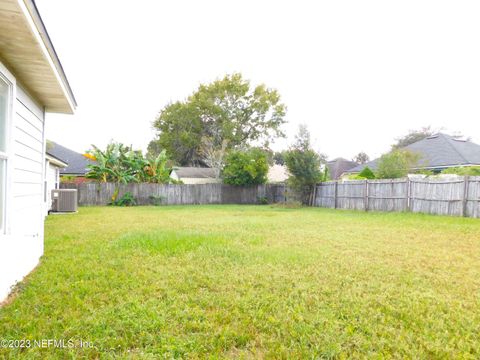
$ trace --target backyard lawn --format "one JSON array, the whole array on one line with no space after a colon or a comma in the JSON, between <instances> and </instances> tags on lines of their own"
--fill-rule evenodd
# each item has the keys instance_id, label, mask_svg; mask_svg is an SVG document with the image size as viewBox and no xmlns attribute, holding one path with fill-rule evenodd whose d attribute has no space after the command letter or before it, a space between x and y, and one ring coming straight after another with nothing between
<instances>
[{"instance_id":1,"label":"backyard lawn","mask_svg":"<svg viewBox=\"0 0 480 360\"><path fill-rule=\"evenodd\" d=\"M344 358L351 357L480 358L480 220L411 214L369 213L312 208L294 209L266 206L173 206L123 208L103 207L81 208L78 214L49 216L46 222L45 254L38 268L17 289L17 293L0 311L0 339L57 340L90 342L93 347L61 348L0 349L0 357L55 358L83 357L180 358Z\"/></svg>"}]
</instances>

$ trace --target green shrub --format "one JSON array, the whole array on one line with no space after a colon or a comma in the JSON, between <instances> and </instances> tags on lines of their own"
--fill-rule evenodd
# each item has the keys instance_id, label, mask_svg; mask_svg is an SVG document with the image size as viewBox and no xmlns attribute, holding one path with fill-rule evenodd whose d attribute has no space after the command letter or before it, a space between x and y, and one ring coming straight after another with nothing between
<instances>
[{"instance_id":1,"label":"green shrub","mask_svg":"<svg viewBox=\"0 0 480 360\"><path fill-rule=\"evenodd\" d=\"M419 155L411 152L407 150L395 150L383 155L382 155L379 161L377 170L376 174L376 178L383 179L390 179L401 178L407 176L409 170L417 164L419 159Z\"/></svg>"},{"instance_id":2,"label":"green shrub","mask_svg":"<svg viewBox=\"0 0 480 360\"><path fill-rule=\"evenodd\" d=\"M320 181L322 177L322 173L320 169L320 164L321 160L319 155L314 151L309 149L307 150L302 150L294 149L287 152L285 156L285 160L288 170L291 175L289 179L289 185L295 188L312 186Z\"/></svg>"},{"instance_id":3,"label":"green shrub","mask_svg":"<svg viewBox=\"0 0 480 360\"><path fill-rule=\"evenodd\" d=\"M290 188L299 196L302 203L306 204L312 191L316 183L322 181L322 174L320 167L321 160L319 154L310 149L305 150L293 149L287 152L285 156L285 160L290 176L287 181Z\"/></svg>"},{"instance_id":4,"label":"green shrub","mask_svg":"<svg viewBox=\"0 0 480 360\"><path fill-rule=\"evenodd\" d=\"M166 199L165 196L158 196L153 195L149 196L149 197L151 205L155 206L159 206L162 205L163 201Z\"/></svg>"},{"instance_id":5,"label":"green shrub","mask_svg":"<svg viewBox=\"0 0 480 360\"><path fill-rule=\"evenodd\" d=\"M285 154L285 163L290 174L287 182L290 188L298 195L299 195L302 203L307 204L310 196L316 183L317 183L328 178L328 174L323 175L320 167L322 160L322 156L313 150L311 146L310 133L305 125L300 125L298 132L295 138L295 142L291 148Z\"/></svg>"},{"instance_id":6,"label":"green shrub","mask_svg":"<svg viewBox=\"0 0 480 360\"><path fill-rule=\"evenodd\" d=\"M371 169L367 166L358 174L358 176L363 178L364 179L375 179L375 175Z\"/></svg>"},{"instance_id":7,"label":"green shrub","mask_svg":"<svg viewBox=\"0 0 480 360\"><path fill-rule=\"evenodd\" d=\"M446 169L441 172L441 174L454 174L464 176L480 176L480 166L472 166L470 167L455 167Z\"/></svg>"},{"instance_id":8,"label":"green shrub","mask_svg":"<svg viewBox=\"0 0 480 360\"><path fill-rule=\"evenodd\" d=\"M257 199L258 204L263 205L267 205L269 202L267 197L265 196L258 196Z\"/></svg>"},{"instance_id":9,"label":"green shrub","mask_svg":"<svg viewBox=\"0 0 480 360\"><path fill-rule=\"evenodd\" d=\"M254 148L246 151L233 151L228 154L225 161L225 166L222 173L223 181L226 184L241 186L244 185L266 184L268 171L268 163L267 154L261 149Z\"/></svg>"},{"instance_id":10,"label":"green shrub","mask_svg":"<svg viewBox=\"0 0 480 360\"><path fill-rule=\"evenodd\" d=\"M367 180L367 178L359 175L360 174L352 174L354 175L350 175L346 178L349 180Z\"/></svg>"},{"instance_id":11,"label":"green shrub","mask_svg":"<svg viewBox=\"0 0 480 360\"><path fill-rule=\"evenodd\" d=\"M63 175L61 176L60 177L60 182L63 183L68 183L75 182L76 177L75 176L67 175Z\"/></svg>"},{"instance_id":12,"label":"green shrub","mask_svg":"<svg viewBox=\"0 0 480 360\"><path fill-rule=\"evenodd\" d=\"M126 192L119 200L118 198L111 202L110 205L115 206L133 206L137 205L136 201L132 194L130 192Z\"/></svg>"},{"instance_id":13,"label":"green shrub","mask_svg":"<svg viewBox=\"0 0 480 360\"><path fill-rule=\"evenodd\" d=\"M325 166L321 176L320 179L321 182L326 182L332 180L330 172L328 166Z\"/></svg>"}]
</instances>

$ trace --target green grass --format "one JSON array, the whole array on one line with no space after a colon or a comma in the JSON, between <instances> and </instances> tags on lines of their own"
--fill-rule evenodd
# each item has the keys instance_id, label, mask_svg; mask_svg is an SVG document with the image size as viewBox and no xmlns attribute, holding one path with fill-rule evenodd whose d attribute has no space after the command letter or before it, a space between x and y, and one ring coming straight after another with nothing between
<instances>
[{"instance_id":1,"label":"green grass","mask_svg":"<svg viewBox=\"0 0 480 360\"><path fill-rule=\"evenodd\" d=\"M422 358L480 358L480 220L409 214L368 213L319 209L287 209L265 206L179 206L175 207L82 208L78 214L49 217L46 222L45 254L40 265L21 286L16 297L0 310L0 339L70 339L93 342L94 348L54 349L0 349L0 357L21 358L159 358L374 358L397 357Z\"/></svg>"}]
</instances>

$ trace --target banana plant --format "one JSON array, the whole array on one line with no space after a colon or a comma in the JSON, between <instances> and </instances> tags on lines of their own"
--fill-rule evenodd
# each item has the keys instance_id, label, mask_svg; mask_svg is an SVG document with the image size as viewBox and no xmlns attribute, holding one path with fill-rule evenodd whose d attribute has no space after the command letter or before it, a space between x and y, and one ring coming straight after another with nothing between
<instances>
[{"instance_id":1,"label":"banana plant","mask_svg":"<svg viewBox=\"0 0 480 360\"><path fill-rule=\"evenodd\" d=\"M134 151L131 148L120 143L109 143L104 151L93 145L91 150L88 151L84 156L92 161L88 166L87 178L94 179L101 182L111 182L115 184L115 188L112 198L112 203L116 200L118 196L120 185L135 182L171 183L170 173L172 168L165 149L155 158L144 158L142 151Z\"/></svg>"},{"instance_id":2,"label":"banana plant","mask_svg":"<svg viewBox=\"0 0 480 360\"><path fill-rule=\"evenodd\" d=\"M157 157L146 160L146 165L144 168L144 173L146 177L147 182L160 183L170 183L171 181L170 175L172 168L169 163L169 160L165 150L162 150L160 154Z\"/></svg>"},{"instance_id":3,"label":"banana plant","mask_svg":"<svg viewBox=\"0 0 480 360\"><path fill-rule=\"evenodd\" d=\"M130 148L118 143L109 143L105 151L103 151L94 145L92 145L92 150L89 150L84 156L96 162L87 166L89 170L86 176L88 178L97 180L101 182L111 182L115 184L115 188L112 197L112 203L116 200L118 196L120 184L127 184L131 182L136 182L136 167L132 166L134 157Z\"/></svg>"}]
</instances>

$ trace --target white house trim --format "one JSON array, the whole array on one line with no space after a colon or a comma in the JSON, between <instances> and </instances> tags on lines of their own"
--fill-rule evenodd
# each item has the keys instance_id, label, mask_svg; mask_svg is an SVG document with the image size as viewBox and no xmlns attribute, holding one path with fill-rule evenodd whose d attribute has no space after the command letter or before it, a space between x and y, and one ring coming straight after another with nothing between
<instances>
[{"instance_id":1,"label":"white house trim","mask_svg":"<svg viewBox=\"0 0 480 360\"><path fill-rule=\"evenodd\" d=\"M2 236L10 234L9 220L10 221L8 208L12 202L12 177L8 175L11 174L13 167L12 160L11 162L12 144L13 140L12 138L13 116L15 114L16 84L16 79L4 65L0 61L0 77L8 83L10 87L8 104L7 108L6 125L6 152L0 152L0 157L6 161L5 175L5 181L3 211L3 225L0 230L0 241Z\"/></svg>"},{"instance_id":2,"label":"white house trim","mask_svg":"<svg viewBox=\"0 0 480 360\"><path fill-rule=\"evenodd\" d=\"M35 9L32 9L32 3L30 6L30 10L26 7L24 0L17 0L20 7L27 20L28 24L40 47L44 55L50 66L53 73L57 80L70 107L71 113L73 113L75 109L74 101L67 90L64 83L64 79L60 75L56 65L53 61L50 53L45 45L47 35L45 34L41 35L37 26L34 21L31 12Z\"/></svg>"},{"instance_id":3,"label":"white house trim","mask_svg":"<svg viewBox=\"0 0 480 360\"><path fill-rule=\"evenodd\" d=\"M69 84L57 55L33 0L1 0L0 13L0 51L2 63L15 75L18 82L24 85L33 96L48 112L73 113L76 106L76 102Z\"/></svg>"}]
</instances>

